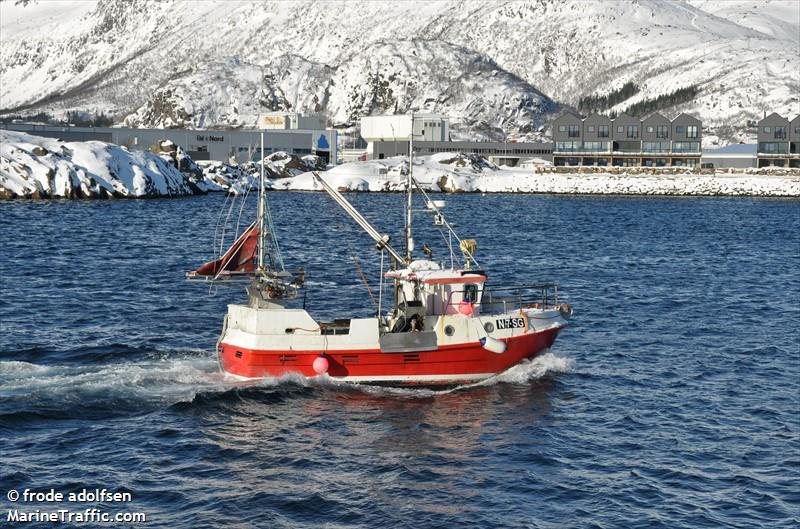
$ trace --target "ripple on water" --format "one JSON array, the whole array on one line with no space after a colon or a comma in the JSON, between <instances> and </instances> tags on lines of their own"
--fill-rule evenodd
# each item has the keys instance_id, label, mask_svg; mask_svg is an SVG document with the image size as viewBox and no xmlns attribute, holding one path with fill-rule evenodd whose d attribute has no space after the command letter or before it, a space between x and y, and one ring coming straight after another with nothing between
<instances>
[{"instance_id":1,"label":"ripple on water","mask_svg":"<svg viewBox=\"0 0 800 529\"><path fill-rule=\"evenodd\" d=\"M98 487L132 491L135 509L149 513L148 527L465 527L786 528L798 526L800 367L795 354L800 346L800 215L797 201L734 199L601 198L506 195L451 195L447 209L464 234L479 239L479 258L493 281L554 279L576 311L572 324L547 353L488 381L444 391L416 388L353 387L325 378L311 382L294 377L243 384L222 377L212 354L226 304L242 300L239 289L209 290L182 282L183 272L208 257L222 196L172 200L0 204L6 230L0 230L3 301L0 306L0 490ZM340 241L351 240L368 278L378 277L379 255L365 237L320 194L275 192L269 196L288 266L306 266L310 301L318 317L371 314L373 308ZM396 195L355 194L349 198L386 231L404 223ZM420 226L416 240L436 244L442 238L431 226Z\"/></svg>"}]
</instances>

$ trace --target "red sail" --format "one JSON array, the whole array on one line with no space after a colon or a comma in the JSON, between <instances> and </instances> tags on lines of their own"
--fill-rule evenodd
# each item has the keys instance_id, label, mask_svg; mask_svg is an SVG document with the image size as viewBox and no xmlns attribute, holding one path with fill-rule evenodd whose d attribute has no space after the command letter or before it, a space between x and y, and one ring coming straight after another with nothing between
<instances>
[{"instance_id":1,"label":"red sail","mask_svg":"<svg viewBox=\"0 0 800 529\"><path fill-rule=\"evenodd\" d=\"M216 276L222 273L251 273L255 271L259 234L259 230L255 222L244 231L244 232L231 246L220 259L206 263L188 274L190 277L199 276Z\"/></svg>"}]
</instances>

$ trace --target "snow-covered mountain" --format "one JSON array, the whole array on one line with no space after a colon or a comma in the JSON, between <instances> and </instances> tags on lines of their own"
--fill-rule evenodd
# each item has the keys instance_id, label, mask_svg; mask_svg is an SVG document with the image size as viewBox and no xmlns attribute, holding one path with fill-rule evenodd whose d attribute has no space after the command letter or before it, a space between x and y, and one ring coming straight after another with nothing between
<instances>
[{"instance_id":1,"label":"snow-covered mountain","mask_svg":"<svg viewBox=\"0 0 800 529\"><path fill-rule=\"evenodd\" d=\"M630 97L614 100L606 111L656 107L668 115L684 110L700 115L706 128L728 140L738 138L748 122L772 111L793 115L800 112L800 3L793 0L685 0L577 1L547 0L296 2L175 0L170 1L120 0L88 1L0 0L0 113L62 112L69 109L108 113L131 124L204 127L253 125L258 114L270 109L325 113L333 123L350 123L362 115L419 110L441 112L451 116L458 136L499 136L529 133L550 121L561 105L579 107L582 97L612 94L628 82L637 86ZM688 87L690 96L657 99Z\"/></svg>"}]
</instances>

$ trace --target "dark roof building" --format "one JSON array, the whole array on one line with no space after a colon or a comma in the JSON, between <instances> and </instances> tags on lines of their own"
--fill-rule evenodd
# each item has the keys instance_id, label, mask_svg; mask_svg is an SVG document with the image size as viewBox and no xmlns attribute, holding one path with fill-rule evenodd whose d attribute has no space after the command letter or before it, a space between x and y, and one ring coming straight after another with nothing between
<instances>
[{"instance_id":1,"label":"dark roof building","mask_svg":"<svg viewBox=\"0 0 800 529\"><path fill-rule=\"evenodd\" d=\"M790 167L796 168L800 168L800 114L790 121L789 126L789 155L790 153L789 163Z\"/></svg>"},{"instance_id":2,"label":"dark roof building","mask_svg":"<svg viewBox=\"0 0 800 529\"><path fill-rule=\"evenodd\" d=\"M562 115L554 121L554 165L645 166L688 166L695 167L700 165L701 121L687 114L682 114L671 121L659 113L652 114L643 120L624 113L612 119L605 116L594 114L583 119L571 112Z\"/></svg>"},{"instance_id":3,"label":"dark roof building","mask_svg":"<svg viewBox=\"0 0 800 529\"><path fill-rule=\"evenodd\" d=\"M767 167L771 166L780 167L786 167L790 166L790 142L789 138L790 130L790 125L789 120L776 113L772 113L758 122L757 126L758 150L758 167Z\"/></svg>"}]
</instances>

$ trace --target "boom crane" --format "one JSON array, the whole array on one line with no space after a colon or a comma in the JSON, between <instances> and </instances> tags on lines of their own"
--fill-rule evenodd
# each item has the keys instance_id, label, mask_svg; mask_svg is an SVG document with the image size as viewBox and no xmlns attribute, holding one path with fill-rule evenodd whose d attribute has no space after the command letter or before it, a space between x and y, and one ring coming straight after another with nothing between
<instances>
[{"instance_id":1,"label":"boom crane","mask_svg":"<svg viewBox=\"0 0 800 529\"><path fill-rule=\"evenodd\" d=\"M409 260L404 258L389 244L390 236L379 232L352 206L340 192L332 187L316 172L312 172L315 179L331 197L338 204L355 220L376 243L376 249L381 250L385 249L393 259L402 264L408 264Z\"/></svg>"}]
</instances>

